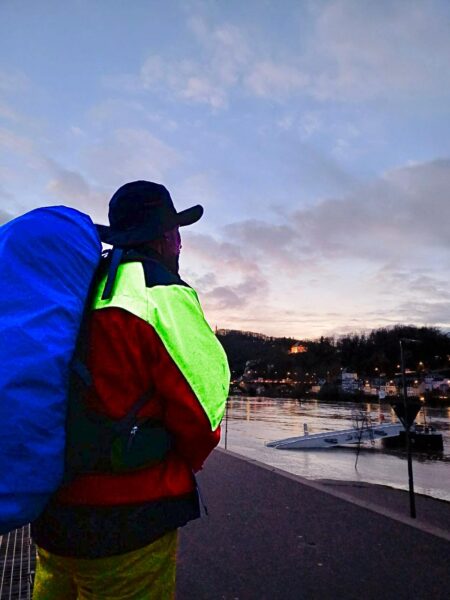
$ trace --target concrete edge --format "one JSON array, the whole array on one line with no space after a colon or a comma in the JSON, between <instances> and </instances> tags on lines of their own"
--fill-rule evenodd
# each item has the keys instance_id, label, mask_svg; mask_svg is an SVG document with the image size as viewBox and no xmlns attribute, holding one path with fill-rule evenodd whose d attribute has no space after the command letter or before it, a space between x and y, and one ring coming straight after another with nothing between
<instances>
[{"instance_id":1,"label":"concrete edge","mask_svg":"<svg viewBox=\"0 0 450 600\"><path fill-rule=\"evenodd\" d=\"M450 533L438 527L421 522L370 502L356 498L343 492L332 489L325 485L288 472L278 468L266 464L259 461L242 455L232 451L217 447L214 450L229 455L235 458L276 474L297 482L301 484L357 506L416 529L424 533L432 535L450 542Z\"/></svg>"}]
</instances>

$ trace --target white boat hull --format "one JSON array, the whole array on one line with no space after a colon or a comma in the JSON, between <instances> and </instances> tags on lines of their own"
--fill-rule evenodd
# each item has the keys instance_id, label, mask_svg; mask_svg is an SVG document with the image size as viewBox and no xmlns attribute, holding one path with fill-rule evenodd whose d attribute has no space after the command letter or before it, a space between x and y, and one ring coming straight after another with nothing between
<instances>
[{"instance_id":1,"label":"white boat hull","mask_svg":"<svg viewBox=\"0 0 450 600\"><path fill-rule=\"evenodd\" d=\"M404 429L402 423L375 425L361 429L353 428L345 430L307 435L294 437L268 442L265 445L272 448L290 450L328 448L351 444L357 444L364 441L369 441L397 436Z\"/></svg>"}]
</instances>

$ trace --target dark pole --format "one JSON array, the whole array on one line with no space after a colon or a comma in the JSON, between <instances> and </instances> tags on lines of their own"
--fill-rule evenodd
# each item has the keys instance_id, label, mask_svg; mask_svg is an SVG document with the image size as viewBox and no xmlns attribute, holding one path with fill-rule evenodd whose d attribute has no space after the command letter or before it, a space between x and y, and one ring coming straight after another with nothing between
<instances>
[{"instance_id":1,"label":"dark pole","mask_svg":"<svg viewBox=\"0 0 450 600\"><path fill-rule=\"evenodd\" d=\"M416 518L415 496L414 491L412 460L410 434L410 426L408 418L408 410L407 391L404 362L403 340L400 340L400 352L401 362L402 380L403 390L404 412L404 417L405 435L407 456L409 488L410 512L411 518Z\"/></svg>"},{"instance_id":2,"label":"dark pole","mask_svg":"<svg viewBox=\"0 0 450 600\"><path fill-rule=\"evenodd\" d=\"M227 450L227 443L228 425L228 410L229 398L227 398L226 403L226 409L225 428L225 450Z\"/></svg>"}]
</instances>

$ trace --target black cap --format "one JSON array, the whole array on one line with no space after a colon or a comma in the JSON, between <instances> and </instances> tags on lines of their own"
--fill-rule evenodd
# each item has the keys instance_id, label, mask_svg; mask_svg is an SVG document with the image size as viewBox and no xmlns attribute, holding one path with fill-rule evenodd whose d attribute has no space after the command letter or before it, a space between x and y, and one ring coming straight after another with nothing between
<instances>
[{"instance_id":1,"label":"black cap","mask_svg":"<svg viewBox=\"0 0 450 600\"><path fill-rule=\"evenodd\" d=\"M146 181L137 181L128 183L119 188L112 197L109 204L109 226L96 225L102 242L119 247L132 247L161 237L163 233L177 226L184 226L192 224L199 220L203 213L203 207L199 204L180 212L176 211L171 197L167 189L163 185Z\"/></svg>"}]
</instances>

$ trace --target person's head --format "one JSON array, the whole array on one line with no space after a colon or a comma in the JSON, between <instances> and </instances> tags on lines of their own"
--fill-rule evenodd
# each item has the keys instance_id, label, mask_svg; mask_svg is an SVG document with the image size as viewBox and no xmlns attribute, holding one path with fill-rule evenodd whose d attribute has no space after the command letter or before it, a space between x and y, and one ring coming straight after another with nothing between
<instances>
[{"instance_id":1,"label":"person's head","mask_svg":"<svg viewBox=\"0 0 450 600\"><path fill-rule=\"evenodd\" d=\"M181 247L179 227L192 224L199 220L204 212L202 206L197 205L180 212L176 211L171 197L168 191L163 185L146 181L134 181L121 186L112 197L109 204L109 226L97 225L101 241L120 248L150 247L161 255L172 268L178 265L178 259Z\"/></svg>"},{"instance_id":2,"label":"person's head","mask_svg":"<svg viewBox=\"0 0 450 600\"><path fill-rule=\"evenodd\" d=\"M173 272L178 273L179 267L179 260L180 252L182 247L181 242L181 237L178 225L164 233L163 236L157 239L146 243L142 245L145 248L149 248L155 251L161 256L165 263Z\"/></svg>"}]
</instances>

